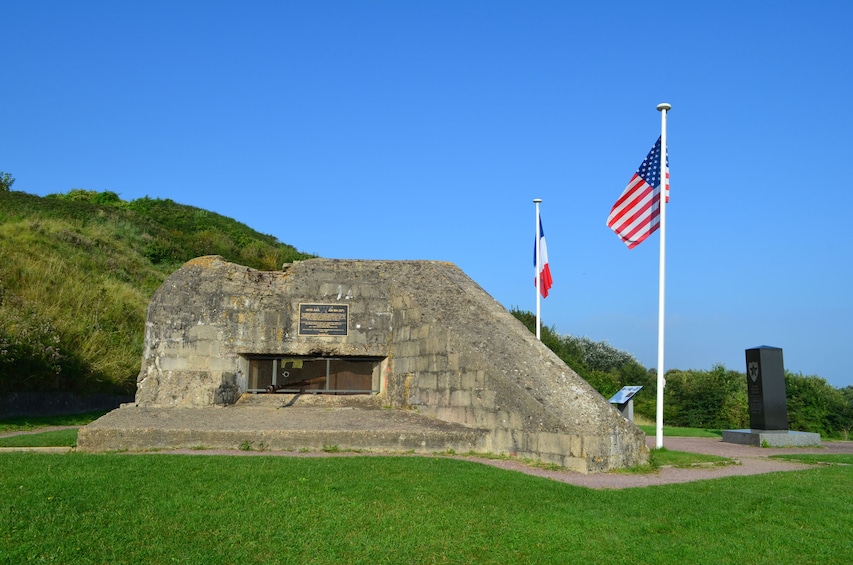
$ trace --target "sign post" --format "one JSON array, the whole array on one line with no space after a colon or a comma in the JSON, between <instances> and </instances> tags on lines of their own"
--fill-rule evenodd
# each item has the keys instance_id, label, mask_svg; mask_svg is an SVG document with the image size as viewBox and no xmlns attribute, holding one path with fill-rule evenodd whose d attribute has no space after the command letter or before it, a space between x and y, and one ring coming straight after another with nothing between
<instances>
[{"instance_id":1,"label":"sign post","mask_svg":"<svg viewBox=\"0 0 853 565\"><path fill-rule=\"evenodd\" d=\"M609 403L616 404L619 411L625 418L632 422L634 421L633 414L633 397L644 387L640 386L625 386L613 396L609 399Z\"/></svg>"}]
</instances>

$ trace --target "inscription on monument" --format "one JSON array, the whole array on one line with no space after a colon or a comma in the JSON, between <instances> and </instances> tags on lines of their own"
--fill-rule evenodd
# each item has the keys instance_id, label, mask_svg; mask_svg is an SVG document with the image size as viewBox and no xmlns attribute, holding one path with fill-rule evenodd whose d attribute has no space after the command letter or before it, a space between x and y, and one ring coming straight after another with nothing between
<instances>
[{"instance_id":1,"label":"inscription on monument","mask_svg":"<svg viewBox=\"0 0 853 565\"><path fill-rule=\"evenodd\" d=\"M748 395L748 407L751 429L768 430L788 430L786 395L785 379L782 349L768 346L761 347L746 350L747 383Z\"/></svg>"},{"instance_id":2,"label":"inscription on monument","mask_svg":"<svg viewBox=\"0 0 853 565\"><path fill-rule=\"evenodd\" d=\"M299 335L328 336L348 336L348 305L344 304L299 304Z\"/></svg>"},{"instance_id":3,"label":"inscription on monument","mask_svg":"<svg viewBox=\"0 0 853 565\"><path fill-rule=\"evenodd\" d=\"M751 417L757 419L757 421L763 421L764 413L764 404L760 368L760 363L756 360L748 360L747 365L747 372L748 378L747 382L748 394L748 411Z\"/></svg>"}]
</instances>

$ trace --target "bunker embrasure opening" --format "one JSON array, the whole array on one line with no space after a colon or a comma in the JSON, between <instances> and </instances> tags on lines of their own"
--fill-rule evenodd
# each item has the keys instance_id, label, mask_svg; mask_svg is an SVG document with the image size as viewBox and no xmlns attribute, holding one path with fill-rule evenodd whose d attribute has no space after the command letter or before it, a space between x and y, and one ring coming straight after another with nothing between
<instances>
[{"instance_id":1,"label":"bunker embrasure opening","mask_svg":"<svg viewBox=\"0 0 853 565\"><path fill-rule=\"evenodd\" d=\"M290 357L257 355L246 357L249 377L247 391L251 393L275 393L350 394L374 394L380 391L380 372L381 358L363 357Z\"/></svg>"}]
</instances>

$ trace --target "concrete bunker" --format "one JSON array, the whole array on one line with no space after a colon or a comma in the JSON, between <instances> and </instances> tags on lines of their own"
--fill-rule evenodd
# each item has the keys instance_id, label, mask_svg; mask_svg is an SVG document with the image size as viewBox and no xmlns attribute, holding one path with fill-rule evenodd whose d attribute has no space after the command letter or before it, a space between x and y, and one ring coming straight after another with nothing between
<instances>
[{"instance_id":1,"label":"concrete bunker","mask_svg":"<svg viewBox=\"0 0 853 565\"><path fill-rule=\"evenodd\" d=\"M152 297L147 314L144 350L135 403L113 411L80 431L77 448L90 451L207 446L236 448L254 441L268 449L302 449L334 444L343 449L480 452L504 453L553 463L582 472L606 471L645 463L648 455L643 432L613 409L609 403L454 264L434 261L382 261L314 259L285 266L281 271L258 271L210 256L190 260L168 278Z\"/></svg>"}]
</instances>

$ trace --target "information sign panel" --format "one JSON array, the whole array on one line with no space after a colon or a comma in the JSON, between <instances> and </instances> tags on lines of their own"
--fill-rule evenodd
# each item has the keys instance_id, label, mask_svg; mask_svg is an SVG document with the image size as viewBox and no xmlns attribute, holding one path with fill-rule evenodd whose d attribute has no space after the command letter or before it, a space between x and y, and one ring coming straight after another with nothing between
<instances>
[{"instance_id":1,"label":"information sign panel","mask_svg":"<svg viewBox=\"0 0 853 565\"><path fill-rule=\"evenodd\" d=\"M624 404L633 398L643 387L641 386L625 386L612 397L610 398L609 402L617 404Z\"/></svg>"}]
</instances>

